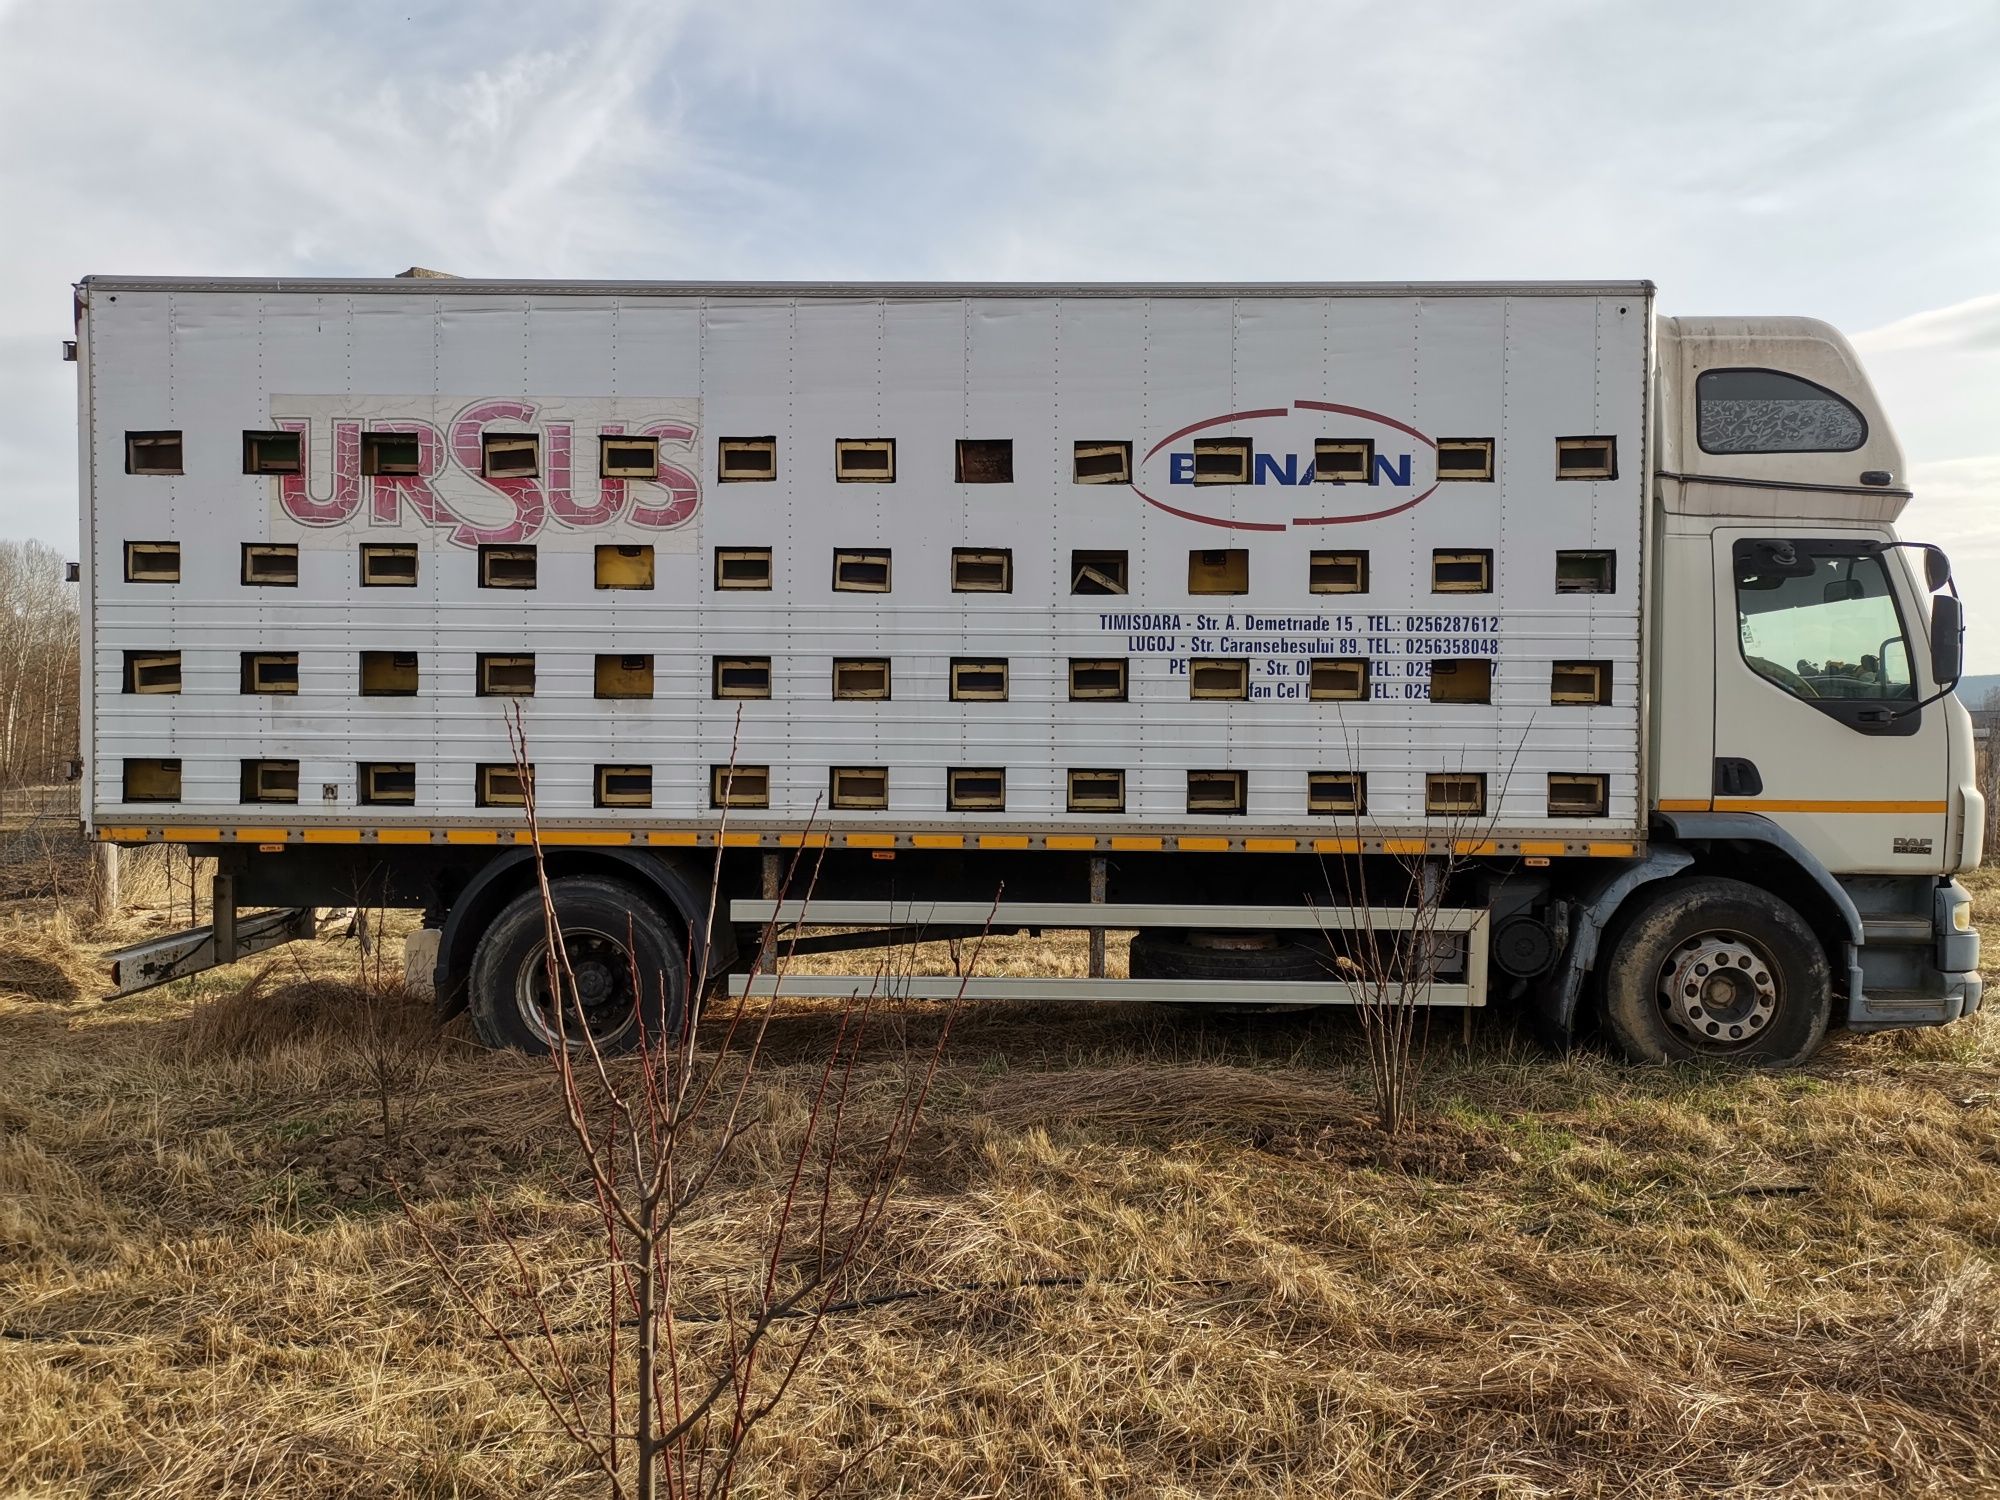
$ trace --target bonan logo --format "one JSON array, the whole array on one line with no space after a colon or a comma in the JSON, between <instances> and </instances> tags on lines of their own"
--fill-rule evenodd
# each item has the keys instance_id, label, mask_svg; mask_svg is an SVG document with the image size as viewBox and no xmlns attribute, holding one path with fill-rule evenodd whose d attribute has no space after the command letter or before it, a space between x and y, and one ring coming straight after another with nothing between
<instances>
[{"instance_id":1,"label":"bonan logo","mask_svg":"<svg viewBox=\"0 0 2000 1500\"><path fill-rule=\"evenodd\" d=\"M1273 531L1375 520L1405 512L1429 497L1437 487L1435 440L1396 418L1356 406L1300 398L1285 406L1236 411L1189 424L1154 443L1140 459L1131 487L1146 503L1183 519L1236 530ZM1320 480L1315 461L1318 445L1325 440L1341 444L1349 462L1365 464L1366 479ZM1205 447L1218 439L1247 443L1247 450L1221 451ZM1209 482L1207 472L1228 473L1234 464L1236 477Z\"/></svg>"}]
</instances>

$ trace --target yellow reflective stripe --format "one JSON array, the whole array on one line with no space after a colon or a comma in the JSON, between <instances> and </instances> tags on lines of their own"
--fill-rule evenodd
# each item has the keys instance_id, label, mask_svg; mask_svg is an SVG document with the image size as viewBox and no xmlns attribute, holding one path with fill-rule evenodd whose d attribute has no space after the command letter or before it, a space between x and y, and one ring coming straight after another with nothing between
<instances>
[{"instance_id":1,"label":"yellow reflective stripe","mask_svg":"<svg viewBox=\"0 0 2000 1500\"><path fill-rule=\"evenodd\" d=\"M1740 798L1716 798L1713 807L1718 811L1815 813L1882 815L1889 814L1920 815L1943 815L1948 809L1946 802L1922 800L1831 800Z\"/></svg>"},{"instance_id":2,"label":"yellow reflective stripe","mask_svg":"<svg viewBox=\"0 0 2000 1500\"><path fill-rule=\"evenodd\" d=\"M548 847L620 847L639 844L670 848L712 847L719 840L725 848L827 848L835 842L854 849L893 849L901 842L923 850L1027 850L1036 846L1035 836L1023 833L974 834L747 830L712 832L677 829L632 830L554 827L540 831L541 842ZM265 846L282 843L353 844L369 839L383 844L414 845L442 841L456 845L526 844L526 831L509 828L334 827L311 825L291 828L247 825L235 828L113 826L98 827L94 836L102 842L235 842ZM1169 845L1186 852L1227 852L1233 847L1228 835L1143 835L1109 833L1051 833L1040 837L1040 846L1053 851L1093 851L1104 844L1116 852L1163 852ZM1389 854L1423 854L1433 846L1424 838L1297 837L1246 834L1235 847L1246 853L1356 854L1373 849ZM1738 799L1716 802L1723 810L1915 814L1941 814L1948 809L1941 801L1814 802ZM1633 858L1639 851L1636 842L1524 840L1512 847L1527 856L1580 855L1597 858ZM1451 847L1463 856L1498 856L1502 844L1492 839L1459 839Z\"/></svg>"}]
</instances>

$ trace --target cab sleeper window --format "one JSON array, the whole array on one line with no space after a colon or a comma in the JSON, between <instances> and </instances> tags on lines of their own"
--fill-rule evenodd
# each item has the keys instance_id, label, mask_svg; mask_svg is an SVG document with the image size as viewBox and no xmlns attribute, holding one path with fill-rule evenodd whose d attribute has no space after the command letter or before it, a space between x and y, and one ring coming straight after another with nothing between
<instances>
[{"instance_id":1,"label":"cab sleeper window","mask_svg":"<svg viewBox=\"0 0 2000 1500\"><path fill-rule=\"evenodd\" d=\"M1838 394L1801 377L1766 369L1722 369L1701 372L1696 386L1697 436L1700 449L1709 454L1757 454L1807 452L1848 452L1861 448L1867 437L1866 423L1856 408Z\"/></svg>"},{"instance_id":2,"label":"cab sleeper window","mask_svg":"<svg viewBox=\"0 0 2000 1500\"><path fill-rule=\"evenodd\" d=\"M1876 543L1759 539L1738 541L1732 549L1742 657L1750 670L1773 687L1865 733L1914 734L1918 721L1917 713L1896 714L1894 706L1915 704L1910 648L1884 562Z\"/></svg>"}]
</instances>

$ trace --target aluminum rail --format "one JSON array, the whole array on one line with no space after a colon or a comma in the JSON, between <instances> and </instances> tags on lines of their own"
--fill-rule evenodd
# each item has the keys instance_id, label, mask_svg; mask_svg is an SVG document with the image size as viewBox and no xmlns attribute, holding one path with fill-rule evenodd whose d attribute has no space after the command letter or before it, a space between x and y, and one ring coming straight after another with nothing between
<instances>
[{"instance_id":1,"label":"aluminum rail","mask_svg":"<svg viewBox=\"0 0 2000 1500\"><path fill-rule=\"evenodd\" d=\"M220 948L214 926L202 926L148 940L105 956L114 999L204 971L266 949L316 935L315 908L287 908L235 918L233 940L226 931Z\"/></svg>"},{"instance_id":2,"label":"aluminum rail","mask_svg":"<svg viewBox=\"0 0 2000 1500\"><path fill-rule=\"evenodd\" d=\"M731 921L780 926L856 926L1080 929L1143 928L1235 929L1339 932L1382 931L1466 934L1464 981L1412 985L1407 1003L1444 1008L1477 1008L1485 1005L1490 914L1481 908L1380 908L1237 905L1192 906L1102 902L786 901L741 899L729 903ZM727 990L732 996L845 998L874 993L900 999L1063 1002L1090 1001L1209 1004L1265 1003L1331 1005L1366 1003L1367 997L1355 979L1330 972L1324 980L1216 980L971 977L866 974L787 974L731 975Z\"/></svg>"},{"instance_id":3,"label":"aluminum rail","mask_svg":"<svg viewBox=\"0 0 2000 1500\"><path fill-rule=\"evenodd\" d=\"M509 295L639 296L790 299L1145 298L1180 299L1357 297L1390 298L1441 298L1651 296L1656 288L1650 280L1442 282L891 282L582 281L457 278L352 278L162 277L90 274L79 283L87 299L92 292L232 292L334 295L389 294L426 298Z\"/></svg>"},{"instance_id":4,"label":"aluminum rail","mask_svg":"<svg viewBox=\"0 0 2000 1500\"><path fill-rule=\"evenodd\" d=\"M1133 1003L1342 1005L1363 1003L1364 997L1347 981L1331 975L1326 982L1300 981L1039 978L923 976L758 974L729 976L728 991L731 996L854 998L873 994L893 999L1052 1002L1112 1001ZM1485 1004L1483 971L1477 984L1437 982L1413 988L1409 1004L1442 1008L1472 1008ZM1399 1003L1393 994L1384 1003Z\"/></svg>"},{"instance_id":5,"label":"aluminum rail","mask_svg":"<svg viewBox=\"0 0 2000 1500\"><path fill-rule=\"evenodd\" d=\"M1177 927L1325 931L1408 930L1425 925L1438 932L1469 932L1485 923L1486 911L1472 908L1382 908L1101 903L898 901L777 901L745 899L730 902L731 921L788 926L942 925L992 927L1093 928Z\"/></svg>"}]
</instances>

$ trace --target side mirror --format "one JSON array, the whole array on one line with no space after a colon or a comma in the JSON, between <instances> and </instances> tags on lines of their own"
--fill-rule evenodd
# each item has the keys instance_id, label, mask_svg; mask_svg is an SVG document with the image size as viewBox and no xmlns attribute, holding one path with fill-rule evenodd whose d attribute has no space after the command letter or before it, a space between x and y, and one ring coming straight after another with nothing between
<instances>
[{"instance_id":1,"label":"side mirror","mask_svg":"<svg viewBox=\"0 0 2000 1500\"><path fill-rule=\"evenodd\" d=\"M1959 598L1946 594L1933 595L1930 623L1931 675L1939 689L1955 686L1963 672L1963 609Z\"/></svg>"},{"instance_id":2,"label":"side mirror","mask_svg":"<svg viewBox=\"0 0 2000 1500\"><path fill-rule=\"evenodd\" d=\"M1923 547L1927 590L1934 593L1943 588L1951 580L1951 567L1947 556L1938 547L1927 545Z\"/></svg>"}]
</instances>

